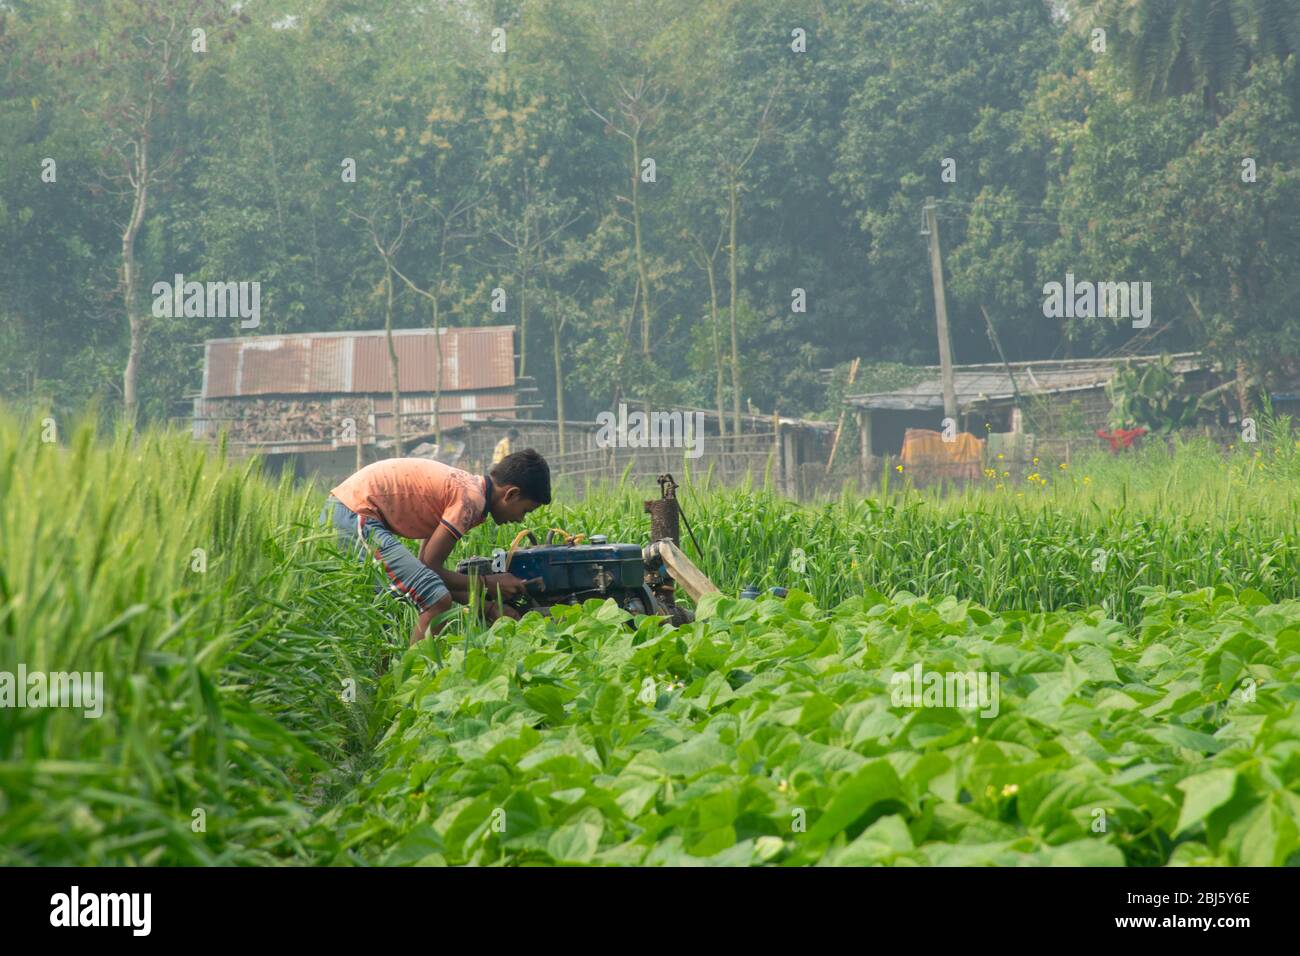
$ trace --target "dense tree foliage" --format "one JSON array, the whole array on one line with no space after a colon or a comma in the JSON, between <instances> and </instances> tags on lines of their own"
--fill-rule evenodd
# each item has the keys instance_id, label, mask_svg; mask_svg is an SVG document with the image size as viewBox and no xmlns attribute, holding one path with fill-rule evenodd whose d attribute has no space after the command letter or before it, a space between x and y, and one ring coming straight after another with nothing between
<instances>
[{"instance_id":1,"label":"dense tree foliage","mask_svg":"<svg viewBox=\"0 0 1300 956\"><path fill-rule=\"evenodd\" d=\"M199 379L205 337L319 330L514 323L520 371L536 379L547 416L589 417L622 398L687 402L733 415L748 408L818 414L828 399L819 370L848 361L934 363L937 354L922 204L936 198L956 360L995 361L990 321L1011 359L1098 354L1140 336L1150 349L1197 348L1261 381L1295 372L1300 255L1299 20L1292 2L1040 2L1036 0L300 0L229 5L208 0L0 0L0 390L7 399L75 406L93 398L157 419L184 415ZM1042 286L1070 274L1095 281L1151 281L1152 327L1137 331L1124 319L1045 317ZM261 282L261 322L153 316L151 286L174 278Z\"/></svg>"}]
</instances>

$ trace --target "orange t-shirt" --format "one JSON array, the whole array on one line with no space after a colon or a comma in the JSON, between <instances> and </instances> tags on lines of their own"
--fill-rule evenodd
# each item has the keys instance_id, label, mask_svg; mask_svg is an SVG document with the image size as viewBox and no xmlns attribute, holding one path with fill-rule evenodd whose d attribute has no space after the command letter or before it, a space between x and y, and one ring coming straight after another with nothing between
<instances>
[{"instance_id":1,"label":"orange t-shirt","mask_svg":"<svg viewBox=\"0 0 1300 956\"><path fill-rule=\"evenodd\" d=\"M378 461L361 469L332 490L331 494L355 513L380 520L397 535L412 539L430 538L439 524L445 525L459 538L486 519L490 480L433 460L417 458L397 458Z\"/></svg>"}]
</instances>

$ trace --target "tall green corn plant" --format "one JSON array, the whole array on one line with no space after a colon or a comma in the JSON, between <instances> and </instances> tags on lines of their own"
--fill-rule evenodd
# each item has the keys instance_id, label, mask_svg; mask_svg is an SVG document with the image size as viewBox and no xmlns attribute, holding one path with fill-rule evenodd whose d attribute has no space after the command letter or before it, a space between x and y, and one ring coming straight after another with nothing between
<instances>
[{"instance_id":1,"label":"tall green corn plant","mask_svg":"<svg viewBox=\"0 0 1300 956\"><path fill-rule=\"evenodd\" d=\"M120 429L100 444L89 420L73 430L66 445L43 441L39 423L0 415L0 591L0 669L102 674L105 702L99 719L68 708L3 708L0 714L0 863L263 862L297 853L289 835L306 814L299 799L348 735L336 733L345 712L325 701L336 700L341 648L366 646L315 633L326 603L301 599L316 586L295 522L305 526L318 503L262 480L255 466L228 464L180 434ZM341 653L346 664L365 662L355 650Z\"/></svg>"}]
</instances>

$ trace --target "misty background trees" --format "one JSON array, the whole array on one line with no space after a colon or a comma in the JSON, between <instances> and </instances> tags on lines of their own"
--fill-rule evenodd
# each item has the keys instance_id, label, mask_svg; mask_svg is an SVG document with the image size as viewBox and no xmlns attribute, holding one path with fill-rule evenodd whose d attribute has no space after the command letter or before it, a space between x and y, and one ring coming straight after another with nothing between
<instances>
[{"instance_id":1,"label":"misty background trees","mask_svg":"<svg viewBox=\"0 0 1300 956\"><path fill-rule=\"evenodd\" d=\"M1041 287L1070 273L1099 281L1152 281L1154 304L1147 351L1198 349L1260 381L1295 375L1300 302L1300 5L1282 0L1209 3L1000 0L289 0L0 0L0 397L73 408L91 399L153 420L186 415L200 376L204 338L328 330L515 324L520 373L536 378L545 417L589 418L627 397L720 410L832 415L821 370L850 361L935 363L937 354L921 204L937 197L956 362L997 361L982 312L987 311L1011 360L1102 354L1135 336L1126 321L1044 318ZM180 273L188 280L260 281L262 324L249 331L235 320L153 317L150 286Z\"/></svg>"}]
</instances>

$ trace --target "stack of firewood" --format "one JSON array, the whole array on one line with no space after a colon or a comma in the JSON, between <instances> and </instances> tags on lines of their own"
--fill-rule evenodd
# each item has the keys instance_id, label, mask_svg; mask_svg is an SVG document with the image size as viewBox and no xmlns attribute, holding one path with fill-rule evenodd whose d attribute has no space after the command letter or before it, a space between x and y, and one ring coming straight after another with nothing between
<instances>
[{"instance_id":1,"label":"stack of firewood","mask_svg":"<svg viewBox=\"0 0 1300 956\"><path fill-rule=\"evenodd\" d=\"M225 427L232 441L253 444L326 442L333 440L349 445L358 438L364 443L372 442L369 403L364 399L322 399L314 400L254 399L227 399L206 402L207 416L218 429Z\"/></svg>"}]
</instances>

